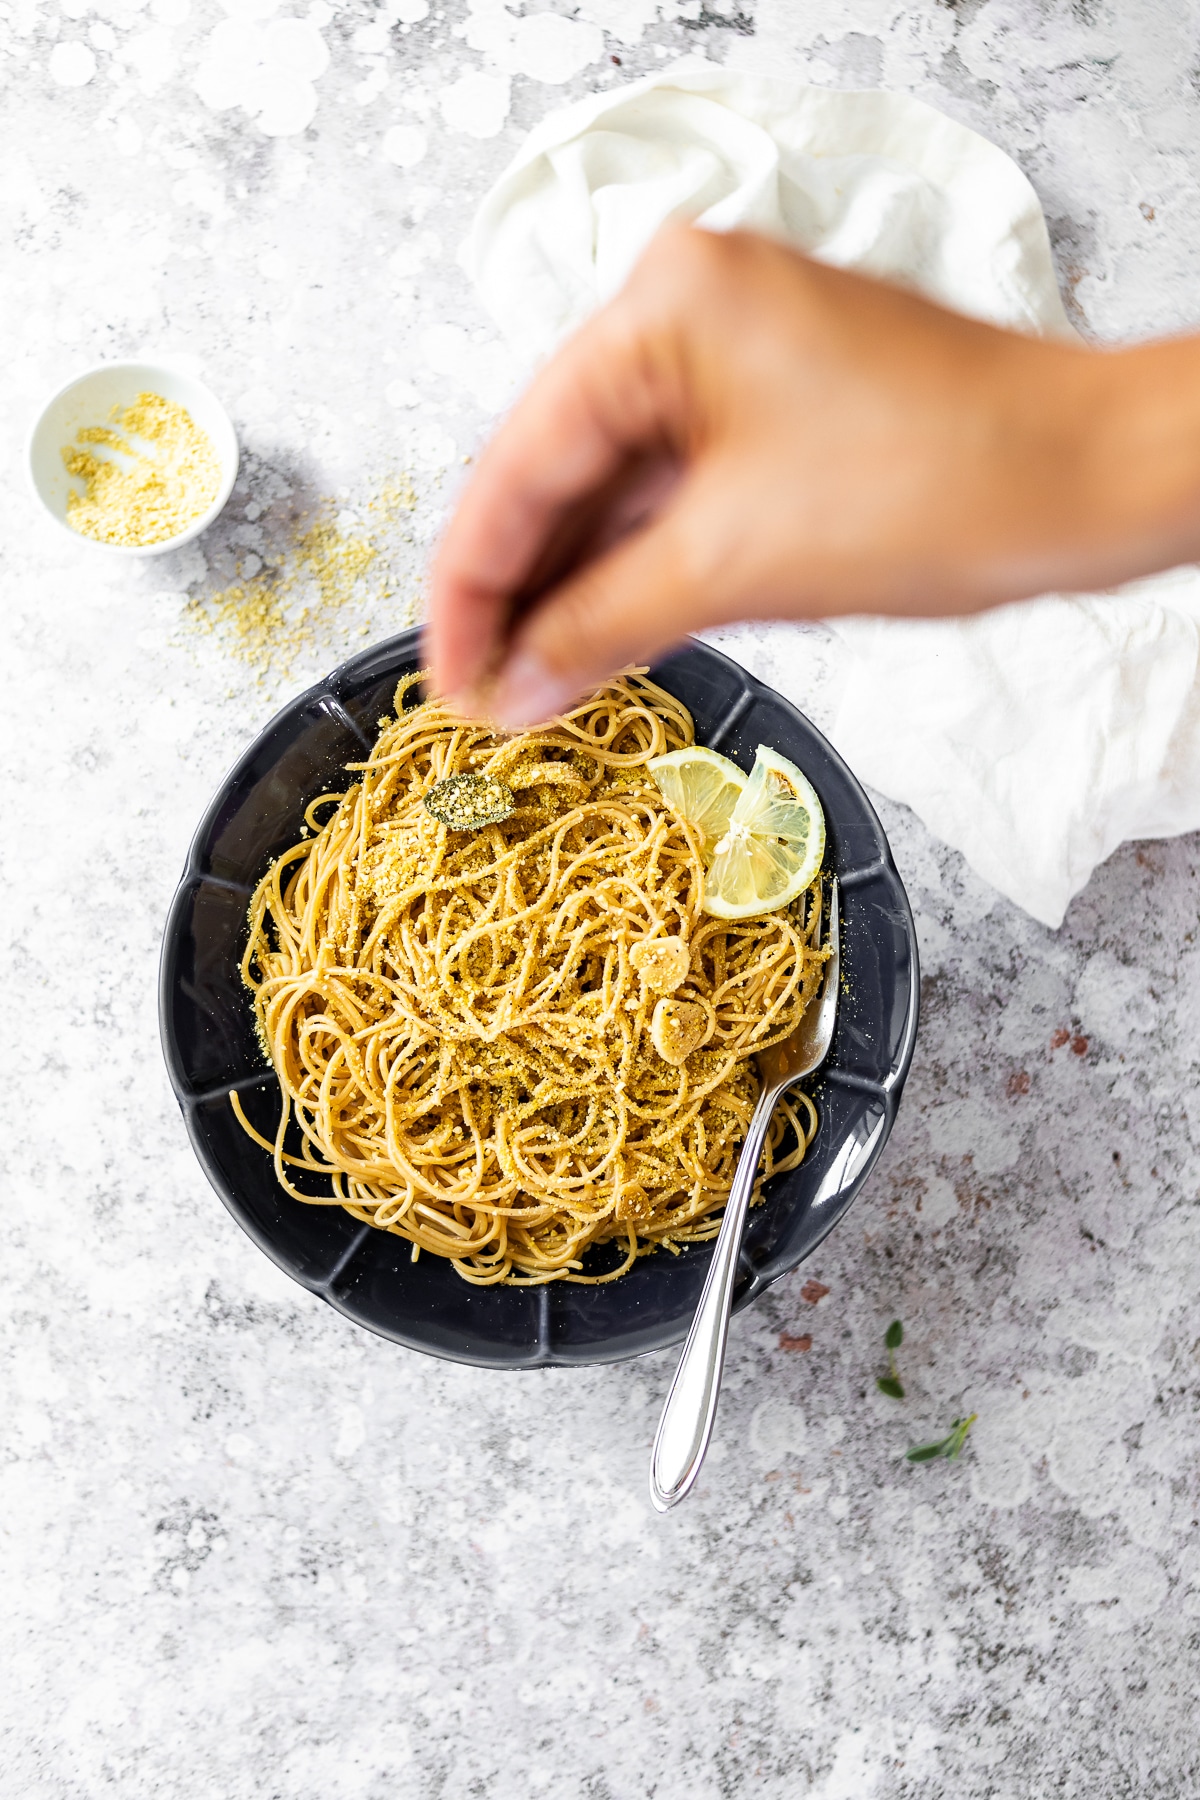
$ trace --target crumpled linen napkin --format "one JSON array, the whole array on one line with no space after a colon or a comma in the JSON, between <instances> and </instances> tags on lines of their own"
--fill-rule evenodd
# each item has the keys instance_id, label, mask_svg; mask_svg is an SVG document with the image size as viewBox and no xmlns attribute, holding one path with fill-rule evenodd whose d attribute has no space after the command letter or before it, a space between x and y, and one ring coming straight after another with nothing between
<instances>
[{"instance_id":1,"label":"crumpled linen napkin","mask_svg":"<svg viewBox=\"0 0 1200 1800\"><path fill-rule=\"evenodd\" d=\"M520 355L534 362L618 288L657 227L670 217L686 217L716 231L744 225L782 237L826 261L902 282L960 311L1026 331L1069 335L1040 204L1026 178L1002 151L920 101L881 92L837 92L688 61L557 111L536 128L480 207L463 256L486 306ZM848 654L831 737L862 779L911 808L995 887L1045 924L1055 927L1098 863L1127 838L1170 836L1200 828L1200 572L1188 567L1104 595L1048 597L960 621L837 620L833 626ZM783 692L803 692L804 635L781 630L773 681ZM737 633L722 632L723 645L738 655Z\"/></svg>"}]
</instances>

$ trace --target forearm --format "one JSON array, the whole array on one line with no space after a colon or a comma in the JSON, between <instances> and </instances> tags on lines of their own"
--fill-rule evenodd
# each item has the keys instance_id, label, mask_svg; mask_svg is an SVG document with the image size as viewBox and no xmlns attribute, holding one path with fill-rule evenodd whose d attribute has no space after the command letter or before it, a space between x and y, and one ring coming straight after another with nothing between
<instances>
[{"instance_id":1,"label":"forearm","mask_svg":"<svg viewBox=\"0 0 1200 1800\"><path fill-rule=\"evenodd\" d=\"M1072 581L1073 588L1108 585L1200 558L1200 336L1178 338L1111 352L1092 352L1093 415L1081 485L1093 542L1111 558L1111 570L1103 581Z\"/></svg>"},{"instance_id":2,"label":"forearm","mask_svg":"<svg viewBox=\"0 0 1200 1800\"><path fill-rule=\"evenodd\" d=\"M827 613L863 610L923 616L967 612L1052 591L1096 591L1200 557L1200 336L1119 349L1098 349L991 331L971 341L961 368L950 377L954 391L941 443L934 438L937 390L948 379L945 364L924 392L923 448L914 460L903 519L874 510L883 559L863 558L864 592L829 590ZM945 508L938 519L929 483L944 483ZM867 475L883 494L887 483L877 468ZM786 611L810 611L804 602Z\"/></svg>"}]
</instances>

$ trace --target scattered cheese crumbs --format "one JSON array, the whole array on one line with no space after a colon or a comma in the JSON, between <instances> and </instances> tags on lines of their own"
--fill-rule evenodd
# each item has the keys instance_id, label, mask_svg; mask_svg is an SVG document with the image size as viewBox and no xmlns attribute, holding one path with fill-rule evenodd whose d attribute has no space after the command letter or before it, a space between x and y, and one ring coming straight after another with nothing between
<instances>
[{"instance_id":1,"label":"scattered cheese crumbs","mask_svg":"<svg viewBox=\"0 0 1200 1800\"><path fill-rule=\"evenodd\" d=\"M211 442L183 407L151 392L142 392L131 406L112 411L112 425L79 429L75 446L63 447L62 454L68 473L84 480L85 493L70 492L67 502L67 523L79 533L102 543L130 547L146 547L176 538L210 508L220 487L221 470ZM101 445L114 455L96 456L86 445Z\"/></svg>"},{"instance_id":2,"label":"scattered cheese crumbs","mask_svg":"<svg viewBox=\"0 0 1200 1800\"><path fill-rule=\"evenodd\" d=\"M406 478L386 484L362 511L372 516L369 528L359 526L356 515L328 499L300 536L284 548L275 566L256 573L217 592L193 598L185 609L184 622L190 629L214 634L235 659L255 670L261 683L269 675L286 678L302 658L335 649L345 640L346 624L333 625L339 612L354 603L373 605L395 600L380 540L382 533L416 508L416 494ZM405 623L413 613L412 601L400 608ZM369 634L369 620L357 627L359 637Z\"/></svg>"}]
</instances>

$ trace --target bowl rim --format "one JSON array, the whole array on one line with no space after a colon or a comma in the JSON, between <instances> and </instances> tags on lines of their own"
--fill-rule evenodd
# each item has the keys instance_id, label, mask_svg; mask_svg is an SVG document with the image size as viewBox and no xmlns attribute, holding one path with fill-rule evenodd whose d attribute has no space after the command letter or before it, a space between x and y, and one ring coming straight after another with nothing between
<instances>
[{"instance_id":1,"label":"bowl rim","mask_svg":"<svg viewBox=\"0 0 1200 1800\"><path fill-rule=\"evenodd\" d=\"M59 530L69 536L72 542L115 556L141 558L164 554L185 546L211 525L227 505L240 469L241 454L237 432L227 408L209 384L187 370L164 359L127 357L91 364L57 387L38 409L26 433L24 456L26 479L41 508ZM97 376L136 369L166 374L175 380L189 383L207 398L227 428L231 454L220 454L224 473L216 495L207 511L174 537L151 545L115 545L76 532L49 504L38 481L34 460L34 446L37 435L51 409L75 388Z\"/></svg>"},{"instance_id":2,"label":"bowl rim","mask_svg":"<svg viewBox=\"0 0 1200 1800\"><path fill-rule=\"evenodd\" d=\"M308 1280L241 1200L201 1132L198 1114L214 1094L270 1080L270 1068L201 1091L190 1087L174 1024L175 956L190 895L201 882L232 885L203 867L203 853L230 794L280 726L309 707L338 715L349 733L365 745L366 735L345 708L341 694L368 667L391 678L396 666L420 661L421 627L412 627L356 653L316 682L285 701L242 752L217 787L194 832L166 920L160 957L158 992L160 1039L169 1077L194 1153L218 1198L250 1238L287 1276L317 1295L351 1323L406 1348L447 1361L495 1369L592 1366L629 1360L683 1343L689 1324L654 1328L652 1342L590 1342L586 1354L557 1353L541 1334L530 1355L518 1357L436 1345L414 1331L366 1317L340 1294L336 1282L374 1228L364 1224L329 1276ZM762 693L795 714L854 792L875 837L877 857L838 874L844 891L882 879L908 948L908 987L903 1028L886 1078L874 1081L840 1070L834 1078L838 1086L869 1091L879 1115L867 1138L839 1146L843 1171L835 1182L836 1162L808 1206L810 1215L824 1198L837 1201L821 1213L798 1255L786 1249L753 1263L743 1254L743 1276L732 1310L740 1313L770 1286L808 1259L846 1214L872 1172L891 1133L913 1057L920 1013L920 964L915 919L881 822L861 783L826 737L790 700L713 645L690 636L651 667L651 676L674 655L694 651L734 672L745 688L732 714L737 718ZM549 1286L535 1288L545 1308L549 1303ZM709 734L719 740L729 728L728 719ZM692 1246L698 1255L712 1246Z\"/></svg>"}]
</instances>

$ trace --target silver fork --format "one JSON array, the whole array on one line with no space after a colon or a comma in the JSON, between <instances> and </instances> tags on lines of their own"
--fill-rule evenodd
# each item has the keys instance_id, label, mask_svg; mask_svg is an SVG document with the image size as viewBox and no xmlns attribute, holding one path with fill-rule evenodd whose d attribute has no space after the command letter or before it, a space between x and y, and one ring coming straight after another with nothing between
<instances>
[{"instance_id":1,"label":"silver fork","mask_svg":"<svg viewBox=\"0 0 1200 1800\"><path fill-rule=\"evenodd\" d=\"M650 1474L651 1499L657 1511L664 1512L686 1496L699 1474L715 1422L737 1271L746 1216L763 1145L775 1106L785 1090L820 1067L828 1052L836 1019L839 985L839 892L836 877L831 885L827 942L830 951L818 1004L808 1006L793 1035L756 1058L763 1086L736 1167L733 1184L696 1314L661 1416L653 1447Z\"/></svg>"}]
</instances>

